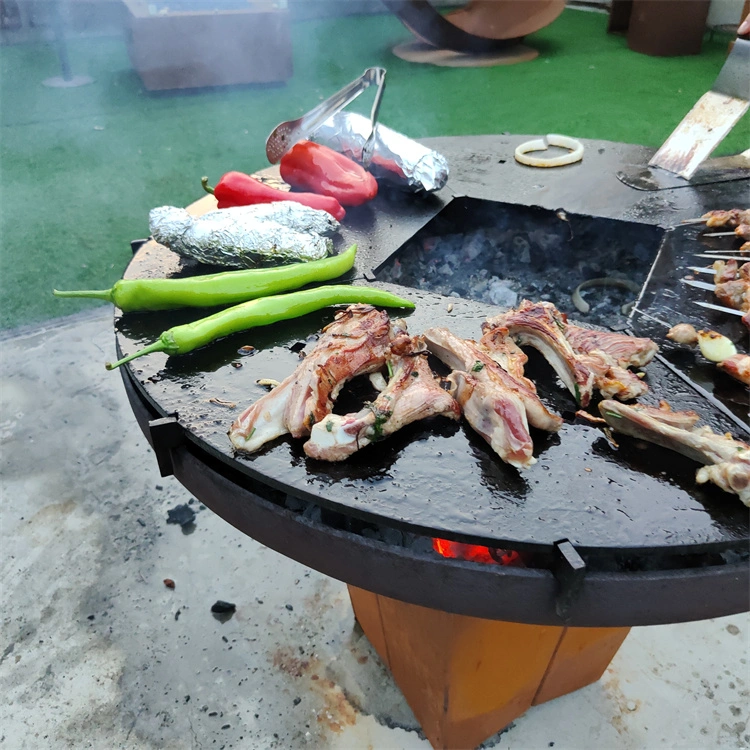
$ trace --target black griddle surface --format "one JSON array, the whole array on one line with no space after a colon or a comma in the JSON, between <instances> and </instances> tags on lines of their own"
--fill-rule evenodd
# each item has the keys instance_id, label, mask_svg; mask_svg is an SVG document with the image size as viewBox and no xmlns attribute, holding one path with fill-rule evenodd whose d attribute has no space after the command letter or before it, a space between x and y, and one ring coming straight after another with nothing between
<instances>
[{"instance_id":1,"label":"black griddle surface","mask_svg":"<svg viewBox=\"0 0 750 750\"><path fill-rule=\"evenodd\" d=\"M565 416L565 425L558 435L533 431L537 464L522 473L502 462L466 423L437 418L412 425L383 442L367 447L344 463L330 464L306 458L300 441L282 437L250 456L235 456L226 433L234 418L267 390L255 383L260 378L284 379L299 363L295 345L314 346L314 335L334 317L331 309L289 322L234 335L186 356L168 358L157 353L132 362L128 369L139 392L159 415L175 414L193 444L237 471L296 497L358 517L431 535L500 547L545 548L565 538L582 550L685 552L742 547L750 534L747 510L736 496L694 482L696 464L670 451L618 435L618 449L609 443L600 429L574 416L576 405L541 358L532 355L527 371L547 404ZM541 203L581 210L587 203L575 186L590 192L589 173L611 193L606 215L665 226L719 205L696 189L678 191L683 210L676 214L668 196L656 195L648 207L643 194L621 185L614 174L624 155L636 162L649 156L644 149L602 142L588 166L581 165L566 187L569 202L563 203L564 170L531 170L512 163L513 138L488 137L473 139L436 139L431 143L448 155L457 178L451 178L452 190L462 194L492 193L495 200L509 199L514 194L508 178L481 172L481 181L468 191L466 142L473 141L475 154L490 145L495 150L489 164L498 169L497 153L510 154L511 164L503 163L521 196L535 184L550 183ZM384 193L362 211L351 213L336 245L340 250L356 239L361 247L354 277L367 284L361 276L391 255L453 197L445 190L435 197L413 198ZM714 430L742 436L741 420L719 400L713 403L686 383L672 363L654 362L646 368L651 391L643 401L654 403L666 398L675 409L695 409ZM380 284L417 302L417 309L406 317L411 334L443 324L462 337L479 338L481 321L499 310L483 304ZM118 316L116 328L119 349L127 354L155 339L165 328L203 316L202 310ZM185 273L175 255L150 241L138 253L125 276L145 277ZM724 207L733 199L725 184L718 193ZM239 349L249 344L257 349L255 356L240 356ZM610 169L609 179L596 170Z\"/></svg>"}]
</instances>

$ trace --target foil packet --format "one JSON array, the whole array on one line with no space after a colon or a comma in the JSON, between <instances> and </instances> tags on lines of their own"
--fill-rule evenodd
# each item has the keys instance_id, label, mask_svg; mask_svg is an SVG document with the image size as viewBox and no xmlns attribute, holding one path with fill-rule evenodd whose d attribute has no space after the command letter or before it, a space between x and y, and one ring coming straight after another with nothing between
<instances>
[{"instance_id":1,"label":"foil packet","mask_svg":"<svg viewBox=\"0 0 750 750\"><path fill-rule=\"evenodd\" d=\"M195 217L182 208L164 206L152 209L149 215L149 228L154 239L178 254L202 263L237 268L254 268L261 261L278 263L303 262L321 259L332 253L333 247L332 240L321 235L333 234L340 224L324 211L316 210L291 201L280 201L272 203L220 209Z\"/></svg>"},{"instance_id":2,"label":"foil packet","mask_svg":"<svg viewBox=\"0 0 750 750\"><path fill-rule=\"evenodd\" d=\"M437 191L446 185L449 174L448 161L443 155L381 124L376 124L376 135L369 170L375 177L416 193ZM361 163L363 148L371 132L371 119L356 113L340 112L331 117L311 135L309 139L327 146Z\"/></svg>"}]
</instances>

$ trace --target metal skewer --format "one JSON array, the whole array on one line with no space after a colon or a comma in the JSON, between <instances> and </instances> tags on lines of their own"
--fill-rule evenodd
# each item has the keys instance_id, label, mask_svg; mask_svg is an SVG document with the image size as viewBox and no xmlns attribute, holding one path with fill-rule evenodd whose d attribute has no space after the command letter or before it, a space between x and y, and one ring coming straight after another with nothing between
<instances>
[{"instance_id":1,"label":"metal skewer","mask_svg":"<svg viewBox=\"0 0 750 750\"><path fill-rule=\"evenodd\" d=\"M716 285L705 282L696 280L688 279L681 279L681 282L686 285L694 287L709 291L715 291Z\"/></svg>"},{"instance_id":2,"label":"metal skewer","mask_svg":"<svg viewBox=\"0 0 750 750\"><path fill-rule=\"evenodd\" d=\"M733 255L721 254L719 253L715 254L708 252L706 253L698 254L694 254L694 257L718 260L729 260L746 261L750 261L750 256L746 255L745 256Z\"/></svg>"},{"instance_id":3,"label":"metal skewer","mask_svg":"<svg viewBox=\"0 0 750 750\"><path fill-rule=\"evenodd\" d=\"M732 308L722 306L706 302L694 301L693 304L709 309L721 312L727 313L741 317L745 315L742 311Z\"/></svg>"}]
</instances>

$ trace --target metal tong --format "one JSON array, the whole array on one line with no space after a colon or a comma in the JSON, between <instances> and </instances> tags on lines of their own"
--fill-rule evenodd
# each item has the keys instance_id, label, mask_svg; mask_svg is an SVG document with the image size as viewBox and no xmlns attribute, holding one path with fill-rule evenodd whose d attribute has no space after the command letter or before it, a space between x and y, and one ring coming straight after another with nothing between
<instances>
[{"instance_id":1,"label":"metal tong","mask_svg":"<svg viewBox=\"0 0 750 750\"><path fill-rule=\"evenodd\" d=\"M266 140L266 155L271 164L277 164L284 154L296 143L312 135L328 118L342 110L372 84L376 84L378 88L372 108L370 117L372 129L363 149L362 158L364 166L368 166L373 154L378 114L385 87L386 68L378 67L366 68L363 74L298 119L279 123Z\"/></svg>"}]
</instances>

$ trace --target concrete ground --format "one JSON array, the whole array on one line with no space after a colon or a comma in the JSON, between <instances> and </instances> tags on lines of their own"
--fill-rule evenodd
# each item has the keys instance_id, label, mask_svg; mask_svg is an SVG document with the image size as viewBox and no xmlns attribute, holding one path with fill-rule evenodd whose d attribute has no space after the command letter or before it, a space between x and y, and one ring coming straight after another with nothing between
<instances>
[{"instance_id":1,"label":"concrete ground","mask_svg":"<svg viewBox=\"0 0 750 750\"><path fill-rule=\"evenodd\" d=\"M103 309L0 340L2 472L2 628L0 634L0 748L54 748L151 749L218 748L425 749L429 747L396 686L354 622L344 585L287 559L247 538L193 500L175 479L159 477L156 462L129 409L119 374L105 372L103 363L114 356L110 311ZM483 747L629 750L639 748L734 748L750 746L748 640L750 621L744 614L704 622L634 629L600 682L531 710ZM191 534L167 521L169 508L190 502L198 514ZM223 620L212 615L211 606L217 599L236 603L235 615Z\"/></svg>"}]
</instances>

